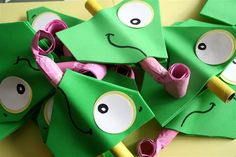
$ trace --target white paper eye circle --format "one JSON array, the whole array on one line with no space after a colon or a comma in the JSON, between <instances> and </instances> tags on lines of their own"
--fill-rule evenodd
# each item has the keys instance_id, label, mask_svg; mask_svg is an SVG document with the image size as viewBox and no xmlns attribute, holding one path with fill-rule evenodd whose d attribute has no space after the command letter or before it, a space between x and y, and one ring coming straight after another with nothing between
<instances>
[{"instance_id":1,"label":"white paper eye circle","mask_svg":"<svg viewBox=\"0 0 236 157\"><path fill-rule=\"evenodd\" d=\"M221 74L220 77L226 82L233 85L236 85L236 59L234 59L226 68Z\"/></svg>"},{"instance_id":2,"label":"white paper eye circle","mask_svg":"<svg viewBox=\"0 0 236 157\"><path fill-rule=\"evenodd\" d=\"M154 14L152 7L147 3L143 1L132 1L124 4L120 7L117 14L120 21L126 25L130 27L137 28L141 28L146 26L152 21Z\"/></svg>"},{"instance_id":3,"label":"white paper eye circle","mask_svg":"<svg viewBox=\"0 0 236 157\"><path fill-rule=\"evenodd\" d=\"M133 123L135 119L136 115L136 110L135 105L132 99L127 95L121 92L115 91L111 91L113 92L108 92L102 95L97 101L94 106L94 119L98 127L105 132L109 133L114 134L120 133L126 131Z\"/></svg>"},{"instance_id":4,"label":"white paper eye circle","mask_svg":"<svg viewBox=\"0 0 236 157\"><path fill-rule=\"evenodd\" d=\"M37 16L34 21L33 20L32 26L35 30L36 31L41 30L45 30L47 24L54 20L61 20L61 19L57 14L50 12L47 12L43 13Z\"/></svg>"},{"instance_id":5,"label":"white paper eye circle","mask_svg":"<svg viewBox=\"0 0 236 157\"><path fill-rule=\"evenodd\" d=\"M225 62L231 58L235 50L234 36L230 33L226 31L222 30L214 30L206 33L202 36L201 36L196 45L195 50L196 54L199 59L205 63L210 65L214 65L221 64Z\"/></svg>"},{"instance_id":6,"label":"white paper eye circle","mask_svg":"<svg viewBox=\"0 0 236 157\"><path fill-rule=\"evenodd\" d=\"M49 99L46 104L44 108L44 117L47 124L50 125L52 112L53 109L54 99L53 97Z\"/></svg>"},{"instance_id":7,"label":"white paper eye circle","mask_svg":"<svg viewBox=\"0 0 236 157\"><path fill-rule=\"evenodd\" d=\"M1 82L0 87L0 98L1 104L5 110L11 113L19 113L24 111L30 104L32 97L32 92L31 88L27 82L22 79L18 77L12 76L6 78Z\"/></svg>"}]
</instances>

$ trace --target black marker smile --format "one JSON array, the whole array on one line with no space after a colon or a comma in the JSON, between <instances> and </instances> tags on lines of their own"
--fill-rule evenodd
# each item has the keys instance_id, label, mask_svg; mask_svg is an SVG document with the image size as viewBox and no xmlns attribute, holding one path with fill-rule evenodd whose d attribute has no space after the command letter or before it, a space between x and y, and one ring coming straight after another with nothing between
<instances>
[{"instance_id":1,"label":"black marker smile","mask_svg":"<svg viewBox=\"0 0 236 157\"><path fill-rule=\"evenodd\" d=\"M200 114L204 114L209 112L216 106L215 103L210 103L211 107L207 110L205 111L194 111L188 114L184 119L181 125L182 128L184 124L189 117L193 114L198 114L196 113Z\"/></svg>"},{"instance_id":2,"label":"black marker smile","mask_svg":"<svg viewBox=\"0 0 236 157\"><path fill-rule=\"evenodd\" d=\"M113 46L119 48L129 48L134 49L140 52L146 57L146 54L140 49L136 47L130 46L124 46L118 45L111 41L111 36L115 36L115 35L111 33L108 33L104 36L106 36L109 43Z\"/></svg>"},{"instance_id":3,"label":"black marker smile","mask_svg":"<svg viewBox=\"0 0 236 157\"><path fill-rule=\"evenodd\" d=\"M37 68L33 67L29 59L25 58L20 58L18 55L16 62L15 61L14 65L19 64L19 62L23 61L27 62L27 63L32 70L37 71L41 71Z\"/></svg>"},{"instance_id":4,"label":"black marker smile","mask_svg":"<svg viewBox=\"0 0 236 157\"><path fill-rule=\"evenodd\" d=\"M71 112L71 108L70 107L69 102L66 95L62 89L60 88L58 88L62 93L63 94L65 98L68 111L68 114L71 121L74 127L79 131L85 134L93 135L92 134L92 130L90 127L88 130L84 130L78 127L72 116Z\"/></svg>"}]
</instances>

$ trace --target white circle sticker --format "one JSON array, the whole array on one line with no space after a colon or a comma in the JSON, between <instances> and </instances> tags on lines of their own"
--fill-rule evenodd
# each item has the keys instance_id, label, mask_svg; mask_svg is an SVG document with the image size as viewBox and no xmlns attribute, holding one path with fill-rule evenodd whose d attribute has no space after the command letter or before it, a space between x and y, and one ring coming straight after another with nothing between
<instances>
[{"instance_id":1,"label":"white circle sticker","mask_svg":"<svg viewBox=\"0 0 236 157\"><path fill-rule=\"evenodd\" d=\"M124 4L120 7L117 14L120 21L126 25L133 28L141 28L147 26L152 20L154 16L153 8L147 3L143 1L132 1Z\"/></svg>"},{"instance_id":2,"label":"white circle sticker","mask_svg":"<svg viewBox=\"0 0 236 157\"><path fill-rule=\"evenodd\" d=\"M202 61L207 64L212 65L216 65L221 64L229 60L232 56L235 50L235 41L234 36L230 33L224 30L212 30L214 31L210 31L201 36L196 45L195 50L197 57Z\"/></svg>"},{"instance_id":3,"label":"white circle sticker","mask_svg":"<svg viewBox=\"0 0 236 157\"><path fill-rule=\"evenodd\" d=\"M18 113L22 112L27 109L27 108L30 104L32 97L32 92L31 88L27 82L22 79L18 77L12 76L6 78L1 82L0 87L0 98L1 104L5 110L11 113Z\"/></svg>"},{"instance_id":4,"label":"white circle sticker","mask_svg":"<svg viewBox=\"0 0 236 157\"><path fill-rule=\"evenodd\" d=\"M221 74L220 77L226 82L233 85L236 85L236 59L234 59L226 68Z\"/></svg>"},{"instance_id":5,"label":"white circle sticker","mask_svg":"<svg viewBox=\"0 0 236 157\"><path fill-rule=\"evenodd\" d=\"M54 20L61 20L61 19L57 14L50 12L46 12L44 13L43 13L37 16L33 22L32 21L32 26L35 30L37 32L39 30L45 30L47 24L53 21Z\"/></svg>"},{"instance_id":6,"label":"white circle sticker","mask_svg":"<svg viewBox=\"0 0 236 157\"><path fill-rule=\"evenodd\" d=\"M54 101L54 98L53 97L49 99L46 104L44 108L44 117L47 124L50 125L52 113Z\"/></svg>"},{"instance_id":7,"label":"white circle sticker","mask_svg":"<svg viewBox=\"0 0 236 157\"><path fill-rule=\"evenodd\" d=\"M121 92L115 91L111 91L113 92L108 92L102 95L97 101L94 106L94 119L98 127L105 132L109 133L114 134L120 133L126 131L133 123L135 119L136 115L136 110L135 105L132 99L127 95Z\"/></svg>"}]
</instances>

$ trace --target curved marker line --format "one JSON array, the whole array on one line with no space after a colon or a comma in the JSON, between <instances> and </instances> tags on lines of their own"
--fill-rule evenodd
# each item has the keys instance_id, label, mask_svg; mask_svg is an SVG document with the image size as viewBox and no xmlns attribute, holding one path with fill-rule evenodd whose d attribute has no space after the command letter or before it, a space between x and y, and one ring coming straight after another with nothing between
<instances>
[{"instance_id":1,"label":"curved marker line","mask_svg":"<svg viewBox=\"0 0 236 157\"><path fill-rule=\"evenodd\" d=\"M187 119L187 118L191 117L189 116L195 113L203 114L209 112L216 106L215 103L210 103L211 106L208 110L204 111L194 111L188 114L184 119L181 125L181 127L182 127Z\"/></svg>"},{"instance_id":2,"label":"curved marker line","mask_svg":"<svg viewBox=\"0 0 236 157\"><path fill-rule=\"evenodd\" d=\"M235 100L236 100L236 97L232 98Z\"/></svg>"},{"instance_id":3,"label":"curved marker line","mask_svg":"<svg viewBox=\"0 0 236 157\"><path fill-rule=\"evenodd\" d=\"M92 135L92 130L90 127L87 131L80 129L82 128L79 128L73 119L72 115L71 114L71 108L69 106L69 102L66 95L62 89L60 88L58 88L62 93L65 98L67 107L69 114L68 112L69 116L69 117L74 127L79 131L85 134L89 134Z\"/></svg>"},{"instance_id":4,"label":"curved marker line","mask_svg":"<svg viewBox=\"0 0 236 157\"><path fill-rule=\"evenodd\" d=\"M37 68L33 67L29 60L30 59L24 58L20 58L18 55L17 60L14 64L14 65L19 64L20 61L24 61L27 62L30 68L36 71L41 71Z\"/></svg>"},{"instance_id":5,"label":"curved marker line","mask_svg":"<svg viewBox=\"0 0 236 157\"><path fill-rule=\"evenodd\" d=\"M145 57L147 57L145 53L140 49L132 46L124 46L118 45L112 42L110 37L112 36L116 36L114 34L108 33L104 36L107 36L108 42L115 47L122 48L129 48L137 50L142 53Z\"/></svg>"},{"instance_id":6,"label":"curved marker line","mask_svg":"<svg viewBox=\"0 0 236 157\"><path fill-rule=\"evenodd\" d=\"M140 105L139 112L141 112L143 108L142 109L142 105L141 107Z\"/></svg>"}]
</instances>

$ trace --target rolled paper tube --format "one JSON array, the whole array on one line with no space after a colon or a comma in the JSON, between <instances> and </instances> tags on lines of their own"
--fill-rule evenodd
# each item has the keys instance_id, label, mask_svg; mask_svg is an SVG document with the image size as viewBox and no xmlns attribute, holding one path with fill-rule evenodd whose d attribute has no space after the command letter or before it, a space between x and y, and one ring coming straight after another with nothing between
<instances>
[{"instance_id":1,"label":"rolled paper tube","mask_svg":"<svg viewBox=\"0 0 236 157\"><path fill-rule=\"evenodd\" d=\"M152 76L154 80L163 85L166 91L173 96L177 98L183 97L186 93L190 77L190 71L188 67L186 65L178 63L174 64L170 67L168 71L154 58L150 57L151 58L144 59L144 60L140 62L141 67Z\"/></svg>"},{"instance_id":2,"label":"rolled paper tube","mask_svg":"<svg viewBox=\"0 0 236 157\"><path fill-rule=\"evenodd\" d=\"M96 15L97 12L101 10L102 10L102 6L95 0L87 0L85 4L85 7L93 16Z\"/></svg>"},{"instance_id":3,"label":"rolled paper tube","mask_svg":"<svg viewBox=\"0 0 236 157\"><path fill-rule=\"evenodd\" d=\"M156 142L151 139L143 139L138 145L137 149L139 156L144 157L154 157L156 153L156 147L157 149L156 144Z\"/></svg>"},{"instance_id":4,"label":"rolled paper tube","mask_svg":"<svg viewBox=\"0 0 236 157\"><path fill-rule=\"evenodd\" d=\"M45 55L51 52L55 49L55 40L53 36L49 33L42 30L39 30L34 37L32 41L32 45L31 46L33 54L38 65L41 70L54 86L57 87L57 86L61 80L63 75L63 73L61 70L54 61L43 55ZM50 47L46 50L43 50L39 45L39 43L40 39L44 39L44 38L49 40L51 43Z\"/></svg>"},{"instance_id":5,"label":"rolled paper tube","mask_svg":"<svg viewBox=\"0 0 236 157\"><path fill-rule=\"evenodd\" d=\"M65 22L60 20L54 20L52 21L46 25L45 30L45 31L50 33L54 36L56 44L55 50L62 51L60 50L65 50L63 49L64 47L61 41L57 38L56 33L63 30L68 28Z\"/></svg>"},{"instance_id":6,"label":"rolled paper tube","mask_svg":"<svg viewBox=\"0 0 236 157\"><path fill-rule=\"evenodd\" d=\"M224 102L227 103L233 99L235 95L235 91L225 83L217 77L215 76L213 77L209 80L207 84L207 88L210 90Z\"/></svg>"},{"instance_id":7,"label":"rolled paper tube","mask_svg":"<svg viewBox=\"0 0 236 157\"><path fill-rule=\"evenodd\" d=\"M185 65L184 64L176 63L171 66L168 71L170 73L168 73L166 81L163 85L166 91L172 95L177 98L180 98L186 95L187 89L189 82L190 76L190 72L189 68Z\"/></svg>"},{"instance_id":8,"label":"rolled paper tube","mask_svg":"<svg viewBox=\"0 0 236 157\"><path fill-rule=\"evenodd\" d=\"M134 157L132 154L122 142L119 142L116 146L111 149L112 154L117 157Z\"/></svg>"},{"instance_id":9,"label":"rolled paper tube","mask_svg":"<svg viewBox=\"0 0 236 157\"><path fill-rule=\"evenodd\" d=\"M65 69L70 69L74 71L76 71L80 73L85 73L90 72L92 75L93 76L99 80L103 79L106 74L106 66L104 65L99 64L89 63L86 64L75 61L71 61L67 62L63 62L57 63L58 67L64 72L67 70Z\"/></svg>"},{"instance_id":10,"label":"rolled paper tube","mask_svg":"<svg viewBox=\"0 0 236 157\"><path fill-rule=\"evenodd\" d=\"M176 131L167 129L163 129L155 140L147 139L145 139L140 142L137 147L139 156L144 157L152 157L157 156L160 152L161 149L163 149L169 145L177 135L179 133Z\"/></svg>"}]
</instances>

